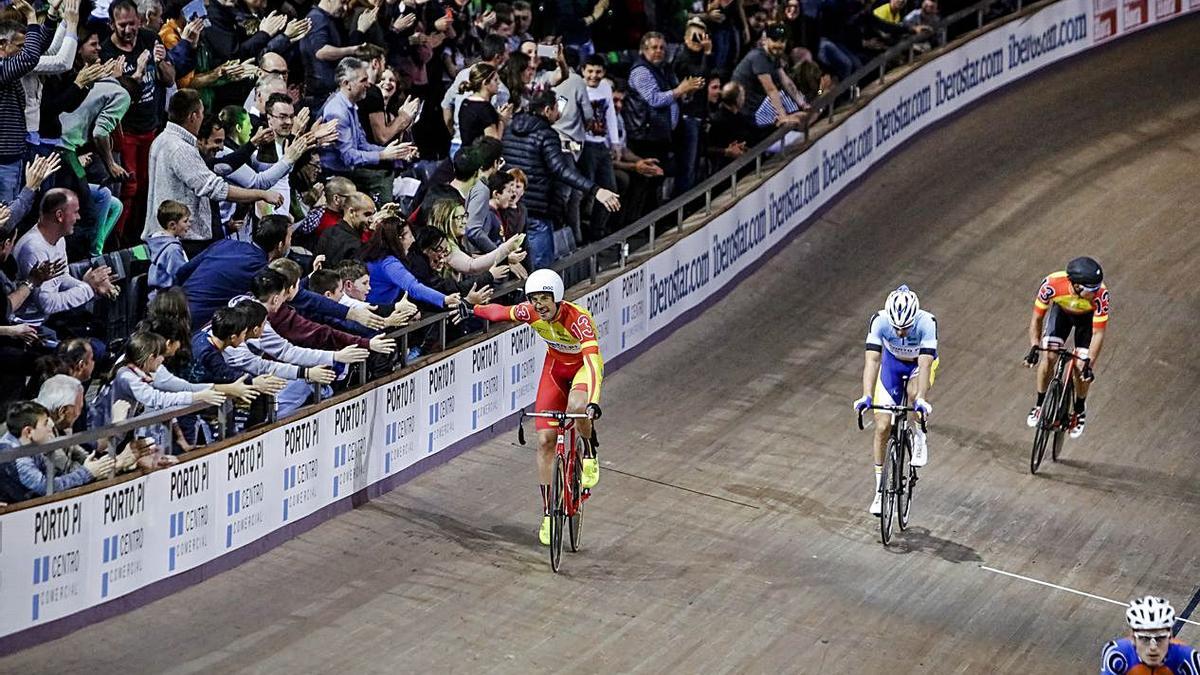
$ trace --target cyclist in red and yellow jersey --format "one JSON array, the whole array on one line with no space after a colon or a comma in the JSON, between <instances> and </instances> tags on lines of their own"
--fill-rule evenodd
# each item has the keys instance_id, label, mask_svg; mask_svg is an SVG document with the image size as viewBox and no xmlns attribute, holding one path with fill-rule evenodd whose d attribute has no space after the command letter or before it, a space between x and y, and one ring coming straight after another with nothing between
<instances>
[{"instance_id":1,"label":"cyclist in red and yellow jersey","mask_svg":"<svg viewBox=\"0 0 1200 675\"><path fill-rule=\"evenodd\" d=\"M1070 261L1065 270L1053 273L1043 280L1037 295L1029 328L1030 350L1024 361L1028 367L1038 366L1036 379L1037 393L1036 404L1027 417L1027 426L1037 426L1041 406L1058 355L1050 353L1039 365L1039 345L1044 348L1062 348L1073 328L1076 353L1081 360L1070 437L1077 438L1083 434L1085 421L1085 402L1093 375L1094 368L1101 349L1110 314L1109 292L1103 281L1103 272L1098 262L1090 257L1079 257Z\"/></svg>"},{"instance_id":2,"label":"cyclist in red and yellow jersey","mask_svg":"<svg viewBox=\"0 0 1200 675\"><path fill-rule=\"evenodd\" d=\"M557 273L549 269L539 269L530 274L524 286L528 301L514 306L489 304L473 306L474 315L490 321L517 321L528 324L546 341L549 347L543 367L535 404L536 411L565 411L576 414L588 414L590 419L578 419L576 431L585 439L591 439L592 420L600 419L601 411L599 404L604 364L599 349L595 324L591 315L585 308L564 300L564 283ZM550 543L549 495L554 465L557 421L537 417L538 440L537 464L543 510L543 516L539 536L542 546ZM599 468L594 449L589 442L582 462L581 487L589 489L598 483ZM464 302L461 312L469 309Z\"/></svg>"}]
</instances>

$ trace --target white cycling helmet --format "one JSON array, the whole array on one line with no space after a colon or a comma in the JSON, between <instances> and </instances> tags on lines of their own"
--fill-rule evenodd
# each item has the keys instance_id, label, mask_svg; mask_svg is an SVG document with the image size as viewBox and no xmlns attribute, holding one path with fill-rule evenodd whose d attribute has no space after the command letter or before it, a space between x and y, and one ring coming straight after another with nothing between
<instances>
[{"instance_id":1,"label":"white cycling helmet","mask_svg":"<svg viewBox=\"0 0 1200 675\"><path fill-rule=\"evenodd\" d=\"M551 293L555 303L562 302L564 295L564 282L557 272L551 269L545 268L533 271L526 280L524 290L526 295L542 292Z\"/></svg>"},{"instance_id":2,"label":"white cycling helmet","mask_svg":"<svg viewBox=\"0 0 1200 675\"><path fill-rule=\"evenodd\" d=\"M919 308L919 302L916 294L905 285L902 285L889 294L885 303L885 310L891 326L897 330L909 328L914 324Z\"/></svg>"},{"instance_id":3,"label":"white cycling helmet","mask_svg":"<svg viewBox=\"0 0 1200 675\"><path fill-rule=\"evenodd\" d=\"M1175 623L1175 612L1169 602L1161 597L1147 596L1131 601L1126 613L1127 620L1131 629L1135 631L1171 629Z\"/></svg>"}]
</instances>

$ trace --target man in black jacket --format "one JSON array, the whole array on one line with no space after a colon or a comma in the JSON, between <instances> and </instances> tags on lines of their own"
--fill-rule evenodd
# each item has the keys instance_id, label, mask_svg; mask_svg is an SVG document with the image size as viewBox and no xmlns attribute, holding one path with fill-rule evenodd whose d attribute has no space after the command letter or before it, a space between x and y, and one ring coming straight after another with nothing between
<instances>
[{"instance_id":1,"label":"man in black jacket","mask_svg":"<svg viewBox=\"0 0 1200 675\"><path fill-rule=\"evenodd\" d=\"M528 236L528 245L534 270L550 266L554 259L553 230L563 217L563 207L555 197L555 182L562 182L596 200L611 212L620 209L620 198L616 193L598 186L577 170L570 156L564 153L559 136L552 126L559 116L557 96L552 91L542 91L529 98L527 112L518 113L506 127L503 140L505 161L508 165L519 168L526 174L528 181L524 202L528 211L526 232Z\"/></svg>"},{"instance_id":2,"label":"man in black jacket","mask_svg":"<svg viewBox=\"0 0 1200 675\"><path fill-rule=\"evenodd\" d=\"M375 216L376 210L374 203L365 193L355 192L347 198L346 207L341 221L321 234L314 251L315 255L326 255L325 264L331 267L338 265L345 259L357 259L363 243L363 233L368 231L371 219Z\"/></svg>"}]
</instances>

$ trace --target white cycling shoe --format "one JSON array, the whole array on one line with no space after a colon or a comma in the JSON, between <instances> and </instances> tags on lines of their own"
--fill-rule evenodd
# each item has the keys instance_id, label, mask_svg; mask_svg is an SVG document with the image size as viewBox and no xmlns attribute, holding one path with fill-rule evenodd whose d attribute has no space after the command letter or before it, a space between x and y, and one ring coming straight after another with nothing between
<instances>
[{"instance_id":1,"label":"white cycling shoe","mask_svg":"<svg viewBox=\"0 0 1200 675\"><path fill-rule=\"evenodd\" d=\"M881 494L877 489L869 510L872 515L880 516L882 511Z\"/></svg>"},{"instance_id":2,"label":"white cycling shoe","mask_svg":"<svg viewBox=\"0 0 1200 675\"><path fill-rule=\"evenodd\" d=\"M915 428L913 434L913 453L911 459L911 466L916 467L922 467L926 465L928 457L927 436L920 428Z\"/></svg>"},{"instance_id":3,"label":"white cycling shoe","mask_svg":"<svg viewBox=\"0 0 1200 675\"><path fill-rule=\"evenodd\" d=\"M1027 417L1026 421L1027 427L1032 428L1037 427L1040 416L1040 406L1034 406Z\"/></svg>"},{"instance_id":4,"label":"white cycling shoe","mask_svg":"<svg viewBox=\"0 0 1200 675\"><path fill-rule=\"evenodd\" d=\"M1085 413L1074 415L1074 423L1069 432L1069 437L1072 439L1078 439L1083 435L1085 426L1086 415Z\"/></svg>"}]
</instances>

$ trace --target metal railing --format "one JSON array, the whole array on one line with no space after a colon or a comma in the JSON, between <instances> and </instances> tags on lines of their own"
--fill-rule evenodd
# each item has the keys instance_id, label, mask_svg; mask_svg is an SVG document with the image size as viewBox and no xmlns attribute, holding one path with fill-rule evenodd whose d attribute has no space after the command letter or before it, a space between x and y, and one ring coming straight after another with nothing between
<instances>
[{"instance_id":1,"label":"metal railing","mask_svg":"<svg viewBox=\"0 0 1200 675\"><path fill-rule=\"evenodd\" d=\"M686 220L703 210L705 216L712 215L715 198L727 194L732 201L737 199L740 181L761 179L765 169L777 167L809 145L822 119L828 120L828 128L835 124L839 106L854 108L865 80L885 84L889 64L912 65L917 61L916 45L931 41L930 33L916 33L901 40L871 60L860 69L812 102L803 125L798 127L781 127L741 156L732 160L682 195L664 203L625 227L558 260L551 268L561 272L586 264L586 275L593 284L603 272L623 269L632 257L652 254L664 231L683 234ZM0 461L10 461L102 439L120 437L137 428L166 423L174 418L203 411L211 406L195 405L147 414L101 429L59 438L49 443L0 451ZM412 336L426 337L430 328L436 326L439 349L436 355L461 344L448 344L448 323L457 315L453 310L435 313L386 333L396 340L401 357L395 371L415 368L403 358L409 349ZM933 30L938 39L939 50L931 50L931 56L944 47L949 28L973 16L976 30L983 28L988 11L999 5L1004 11L997 20L1007 20L1023 9L1022 0L981 0L974 4L943 18ZM496 287L495 296L501 296L521 289L521 281L514 280ZM226 441L230 428L226 422L229 404L220 413L219 438ZM357 383L359 387L368 386L366 363L358 369ZM47 494L53 489L52 463L48 461ZM314 405L322 401L322 387L314 386ZM802 141L787 143L788 134L802 134ZM630 243L644 236L645 243L632 251ZM601 267L601 260L606 257L613 260L608 267ZM472 333L461 342L480 337L480 333ZM490 330L489 322L484 321L483 335ZM703 199L703 207L689 208ZM1055 0L1043 0L1039 4L1049 4Z\"/></svg>"}]
</instances>

